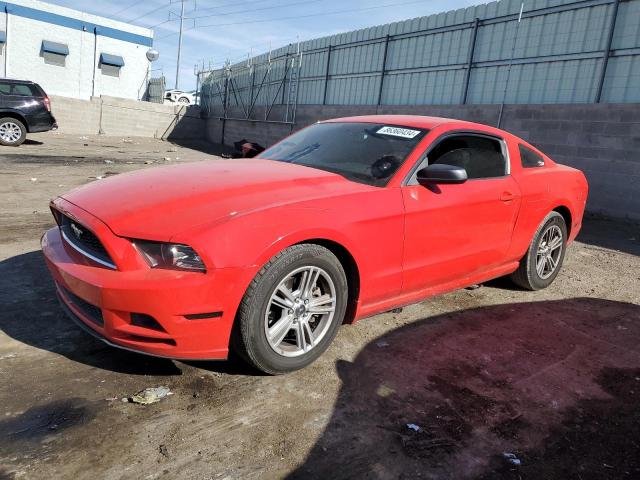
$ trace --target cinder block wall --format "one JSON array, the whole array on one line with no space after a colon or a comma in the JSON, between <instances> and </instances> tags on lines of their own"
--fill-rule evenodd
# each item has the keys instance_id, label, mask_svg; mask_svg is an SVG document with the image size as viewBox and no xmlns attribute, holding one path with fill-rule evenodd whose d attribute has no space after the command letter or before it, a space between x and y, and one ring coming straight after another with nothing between
<instances>
[{"instance_id":1,"label":"cinder block wall","mask_svg":"<svg viewBox=\"0 0 640 480\"><path fill-rule=\"evenodd\" d=\"M557 161L584 170L590 184L590 194L587 208L589 212L640 221L640 104L583 104L551 105L505 105L501 127L532 143ZM437 116L467 120L496 126L499 113L499 105L479 105L362 106L344 105L298 105L296 129L324 119L355 115L378 114L412 114ZM226 121L224 127L224 143L229 145L243 138L268 146L287 135L291 131L288 125ZM207 120L206 134L208 141L221 144L223 121L214 118ZM283 118L278 107L274 107L270 118ZM264 112L257 109L255 118L264 118ZM242 112L238 111L230 114L234 117L242 116Z\"/></svg>"},{"instance_id":2,"label":"cinder block wall","mask_svg":"<svg viewBox=\"0 0 640 480\"><path fill-rule=\"evenodd\" d=\"M205 123L200 117L199 107L195 106L186 107L151 103L105 96L99 97L92 97L89 101L59 96L51 96L52 112L56 118L61 133L82 134L94 134L103 133L107 135L152 137L165 139L184 138L203 138Z\"/></svg>"}]
</instances>

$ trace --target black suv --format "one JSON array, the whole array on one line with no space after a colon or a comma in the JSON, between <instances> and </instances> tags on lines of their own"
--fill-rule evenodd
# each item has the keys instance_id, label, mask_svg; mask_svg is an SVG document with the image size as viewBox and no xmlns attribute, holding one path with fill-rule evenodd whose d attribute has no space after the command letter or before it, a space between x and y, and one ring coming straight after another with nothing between
<instances>
[{"instance_id":1,"label":"black suv","mask_svg":"<svg viewBox=\"0 0 640 480\"><path fill-rule=\"evenodd\" d=\"M8 79L0 79L0 145L17 146L23 143L27 133L43 132L57 128L57 123L51 112L51 105L50 100L42 88L34 82Z\"/></svg>"}]
</instances>

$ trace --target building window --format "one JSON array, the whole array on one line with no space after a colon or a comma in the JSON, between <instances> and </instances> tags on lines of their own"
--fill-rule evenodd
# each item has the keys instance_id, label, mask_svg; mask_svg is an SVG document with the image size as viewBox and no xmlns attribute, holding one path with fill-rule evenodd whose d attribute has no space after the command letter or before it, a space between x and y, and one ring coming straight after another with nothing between
<instances>
[{"instance_id":1,"label":"building window","mask_svg":"<svg viewBox=\"0 0 640 480\"><path fill-rule=\"evenodd\" d=\"M66 44L48 41L44 40L42 43L41 52L45 64L65 67L66 63L66 58L69 54L69 50Z\"/></svg>"},{"instance_id":2,"label":"building window","mask_svg":"<svg viewBox=\"0 0 640 480\"><path fill-rule=\"evenodd\" d=\"M0 31L0 55L4 55L4 47L6 43L6 32L4 31Z\"/></svg>"},{"instance_id":3,"label":"building window","mask_svg":"<svg viewBox=\"0 0 640 480\"><path fill-rule=\"evenodd\" d=\"M104 53L101 53L100 58L100 65L99 65L103 75L114 77L119 77L121 68L124 66L124 61L121 56Z\"/></svg>"}]
</instances>

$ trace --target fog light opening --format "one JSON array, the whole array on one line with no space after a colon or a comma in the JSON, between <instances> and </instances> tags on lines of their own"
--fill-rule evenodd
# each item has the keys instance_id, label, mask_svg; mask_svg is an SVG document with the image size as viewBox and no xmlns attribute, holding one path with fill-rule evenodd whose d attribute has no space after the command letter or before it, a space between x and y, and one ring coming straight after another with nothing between
<instances>
[{"instance_id":1,"label":"fog light opening","mask_svg":"<svg viewBox=\"0 0 640 480\"><path fill-rule=\"evenodd\" d=\"M131 324L137 326L164 332L166 332L164 328L151 316L146 314L138 313L131 313L130 317L131 319Z\"/></svg>"}]
</instances>

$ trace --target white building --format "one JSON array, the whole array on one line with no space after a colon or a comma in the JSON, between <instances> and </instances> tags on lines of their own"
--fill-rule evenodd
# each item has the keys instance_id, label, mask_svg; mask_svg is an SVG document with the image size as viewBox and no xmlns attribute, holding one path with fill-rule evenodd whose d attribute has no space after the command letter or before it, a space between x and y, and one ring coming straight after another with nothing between
<instances>
[{"instance_id":1,"label":"white building","mask_svg":"<svg viewBox=\"0 0 640 480\"><path fill-rule=\"evenodd\" d=\"M48 94L87 99L93 96L106 95L134 99L139 99L144 95L151 66L146 54L152 48L153 38L152 30L35 0L0 1L0 77L29 80L39 83Z\"/></svg>"}]
</instances>

